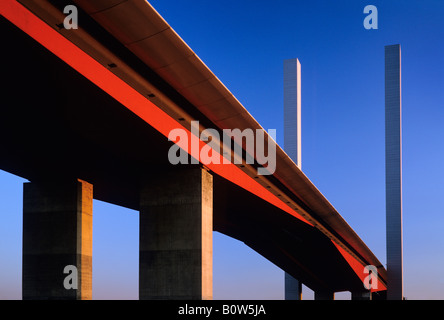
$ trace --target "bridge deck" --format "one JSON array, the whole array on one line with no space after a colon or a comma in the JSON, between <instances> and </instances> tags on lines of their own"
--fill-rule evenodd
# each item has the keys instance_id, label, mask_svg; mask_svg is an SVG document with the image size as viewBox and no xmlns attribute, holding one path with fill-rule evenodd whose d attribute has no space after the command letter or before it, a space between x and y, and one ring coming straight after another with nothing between
<instances>
[{"instance_id":1,"label":"bridge deck","mask_svg":"<svg viewBox=\"0 0 444 320\"><path fill-rule=\"evenodd\" d=\"M229 99L226 90L195 55L191 55L192 62L185 71L200 77L199 71L211 76L213 86L222 92L229 104L218 108L200 103L191 97L194 91L171 78L177 70L155 68L156 61L147 61L141 48L125 45L124 38L129 36L122 19L131 20L134 13L147 31L153 32L166 24L150 5L143 1L131 1L138 4L116 17L115 10L108 15L92 16L113 34L113 38L97 22L85 15L83 28L75 33L57 29L55 21L60 21L61 13L45 1L36 1L33 8L29 1L20 1L27 4L51 26L66 37L61 43L74 42L85 53L99 62L108 74L106 79L89 80L84 76L88 71L73 68L66 63L66 59L77 59L77 55L61 50L56 56L5 19L1 18L1 27L8 47L2 51L3 61L7 61L3 74L8 80L1 106L2 116L0 120L1 146L0 168L31 180L58 179L65 175L86 180L94 185L95 198L138 210L140 180L148 178L151 171L160 167L174 169L168 161L167 154L171 144L158 126L165 115L179 127L189 128L189 121L197 119L205 127L222 129L228 127L242 129L246 127L261 128L234 97ZM247 165L232 170L235 176L214 169L214 229L242 241L315 290L328 288L337 291L362 289L362 274L357 274L356 266L377 265L381 282L384 286L385 269L362 241L309 180L278 146L277 151L277 169L275 175L256 178L252 167ZM136 93L144 92L146 102L164 112L158 118L144 118L135 106L118 99L101 85L115 78L122 79ZM188 54L190 50L173 31L165 31L164 38L156 37L158 46L168 37L172 53ZM233 114L224 121L218 119L220 109ZM113 20L119 21L119 30L109 27ZM342 255L337 246L342 247L349 255ZM79 5L87 9L85 2L77 1Z\"/></svg>"}]
</instances>

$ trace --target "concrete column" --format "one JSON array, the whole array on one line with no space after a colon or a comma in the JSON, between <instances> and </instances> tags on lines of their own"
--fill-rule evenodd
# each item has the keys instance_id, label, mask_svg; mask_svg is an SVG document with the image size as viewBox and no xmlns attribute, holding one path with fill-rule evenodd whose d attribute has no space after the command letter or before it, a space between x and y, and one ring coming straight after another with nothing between
<instances>
[{"instance_id":1,"label":"concrete column","mask_svg":"<svg viewBox=\"0 0 444 320\"><path fill-rule=\"evenodd\" d=\"M371 292L367 290L362 290L364 291L356 291L352 292L351 300L372 300L372 294Z\"/></svg>"},{"instance_id":2,"label":"concrete column","mask_svg":"<svg viewBox=\"0 0 444 320\"><path fill-rule=\"evenodd\" d=\"M23 299L92 299L92 211L93 189L91 184L81 180L41 183L24 183L23 222L23 250L22 291ZM66 266L74 266L78 272L73 268L64 272Z\"/></svg>"},{"instance_id":3,"label":"concrete column","mask_svg":"<svg viewBox=\"0 0 444 320\"><path fill-rule=\"evenodd\" d=\"M314 299L317 300L334 300L334 293L333 291L329 291L325 290L327 291L315 291L314 295Z\"/></svg>"},{"instance_id":4,"label":"concrete column","mask_svg":"<svg viewBox=\"0 0 444 320\"><path fill-rule=\"evenodd\" d=\"M285 272L285 300L302 300L302 283L298 280L293 277L289 274Z\"/></svg>"},{"instance_id":5,"label":"concrete column","mask_svg":"<svg viewBox=\"0 0 444 320\"><path fill-rule=\"evenodd\" d=\"M201 299L208 300L212 299L212 242L213 220L213 176L205 170L197 167L180 170L173 170L157 174L149 179L148 183L141 189L140 211L139 299Z\"/></svg>"}]
</instances>

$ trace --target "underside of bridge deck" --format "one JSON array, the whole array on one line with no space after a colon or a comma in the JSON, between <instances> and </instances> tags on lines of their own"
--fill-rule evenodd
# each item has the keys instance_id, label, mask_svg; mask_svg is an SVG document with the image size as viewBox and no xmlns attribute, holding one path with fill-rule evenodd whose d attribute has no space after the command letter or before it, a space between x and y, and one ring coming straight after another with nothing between
<instances>
[{"instance_id":1,"label":"underside of bridge deck","mask_svg":"<svg viewBox=\"0 0 444 320\"><path fill-rule=\"evenodd\" d=\"M50 52L2 17L0 23L3 37L2 60L3 94L0 101L0 168L34 182L67 179L81 179L94 185L94 198L115 204L138 210L141 184L158 170L178 170L168 162L168 151L172 144L167 138ZM216 174L214 178L214 210L213 229L244 242L253 249L314 290L353 291L362 289L362 282L328 237L320 231Z\"/></svg>"}]
</instances>

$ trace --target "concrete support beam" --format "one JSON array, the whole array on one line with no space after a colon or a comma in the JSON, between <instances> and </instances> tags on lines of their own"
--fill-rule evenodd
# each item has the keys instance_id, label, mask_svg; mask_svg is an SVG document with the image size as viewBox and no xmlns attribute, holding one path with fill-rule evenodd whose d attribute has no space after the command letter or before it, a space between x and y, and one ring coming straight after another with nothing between
<instances>
[{"instance_id":1,"label":"concrete support beam","mask_svg":"<svg viewBox=\"0 0 444 320\"><path fill-rule=\"evenodd\" d=\"M314 299L317 300L334 300L334 293L333 291L329 291L325 290L327 291L315 291L314 294Z\"/></svg>"},{"instance_id":2,"label":"concrete support beam","mask_svg":"<svg viewBox=\"0 0 444 320\"><path fill-rule=\"evenodd\" d=\"M23 299L92 299L92 212L93 188L91 184L81 180L45 183L24 183L23 224L23 267L22 274L23 278L22 291ZM70 265L77 268L77 289L66 289L64 284L65 278L75 279L75 272L64 273L65 267Z\"/></svg>"},{"instance_id":3,"label":"concrete support beam","mask_svg":"<svg viewBox=\"0 0 444 320\"><path fill-rule=\"evenodd\" d=\"M173 170L162 173L150 178L145 187L142 188L140 200L139 299L199 299L208 300L212 299L212 242L213 220L213 176L204 169L196 167L178 171Z\"/></svg>"}]
</instances>

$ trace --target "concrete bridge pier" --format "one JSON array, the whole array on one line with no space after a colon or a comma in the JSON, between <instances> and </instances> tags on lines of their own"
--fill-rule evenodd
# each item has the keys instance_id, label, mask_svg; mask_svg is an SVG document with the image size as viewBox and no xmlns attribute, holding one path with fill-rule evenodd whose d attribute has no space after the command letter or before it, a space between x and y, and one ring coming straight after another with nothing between
<instances>
[{"instance_id":1,"label":"concrete bridge pier","mask_svg":"<svg viewBox=\"0 0 444 320\"><path fill-rule=\"evenodd\" d=\"M23 205L23 252L22 291L23 299L92 299L92 220L93 186L85 181L73 179L56 182L49 182L39 183L33 182L24 184Z\"/></svg>"},{"instance_id":2,"label":"concrete bridge pier","mask_svg":"<svg viewBox=\"0 0 444 320\"><path fill-rule=\"evenodd\" d=\"M302 300L302 282L301 282L293 277L289 274L285 272L285 300Z\"/></svg>"},{"instance_id":3,"label":"concrete bridge pier","mask_svg":"<svg viewBox=\"0 0 444 320\"><path fill-rule=\"evenodd\" d=\"M140 200L139 291L139 299L199 299L208 300L212 299L212 242L213 220L213 176L202 168L196 166L185 169L158 171L155 176L148 177L141 191Z\"/></svg>"}]
</instances>

